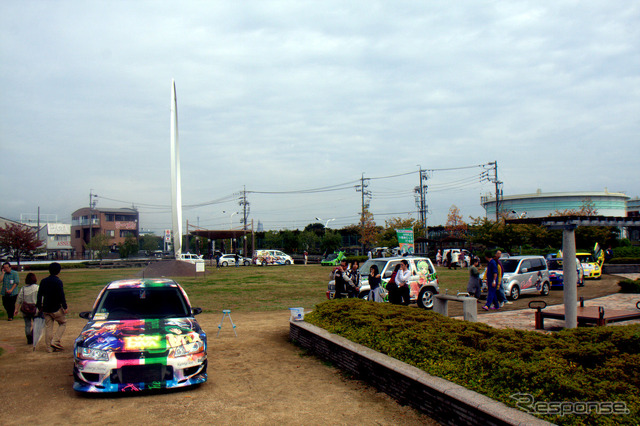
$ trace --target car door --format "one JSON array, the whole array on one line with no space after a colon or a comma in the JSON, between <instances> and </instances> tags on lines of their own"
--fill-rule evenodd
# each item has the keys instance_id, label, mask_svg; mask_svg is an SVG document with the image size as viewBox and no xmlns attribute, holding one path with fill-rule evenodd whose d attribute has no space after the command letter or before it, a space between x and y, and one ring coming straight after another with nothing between
<instances>
[{"instance_id":1,"label":"car door","mask_svg":"<svg viewBox=\"0 0 640 426\"><path fill-rule=\"evenodd\" d=\"M534 291L536 282L535 276L536 274L535 269L536 269L531 259L523 259L519 266L519 272L518 279L520 283L519 285L522 293Z\"/></svg>"}]
</instances>

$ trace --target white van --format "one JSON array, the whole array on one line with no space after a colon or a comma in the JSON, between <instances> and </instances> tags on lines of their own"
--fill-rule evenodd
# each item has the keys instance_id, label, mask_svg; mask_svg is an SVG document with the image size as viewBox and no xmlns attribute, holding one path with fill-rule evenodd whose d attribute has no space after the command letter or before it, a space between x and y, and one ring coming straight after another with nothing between
<instances>
[{"instance_id":1,"label":"white van","mask_svg":"<svg viewBox=\"0 0 640 426\"><path fill-rule=\"evenodd\" d=\"M258 250L254 252L253 261L256 265L289 265L294 263L293 258L285 253L279 250Z\"/></svg>"}]
</instances>

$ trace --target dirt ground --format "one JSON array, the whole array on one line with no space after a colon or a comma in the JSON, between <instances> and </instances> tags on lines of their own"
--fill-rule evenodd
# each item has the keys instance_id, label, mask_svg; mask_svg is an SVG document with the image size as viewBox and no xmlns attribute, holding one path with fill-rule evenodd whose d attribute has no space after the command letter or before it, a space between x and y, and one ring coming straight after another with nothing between
<instances>
[{"instance_id":1,"label":"dirt ground","mask_svg":"<svg viewBox=\"0 0 640 426\"><path fill-rule=\"evenodd\" d=\"M42 343L34 353L26 343L22 318L0 322L0 346L6 351L0 358L0 382L4 387L0 424L7 425L31 423L72 424L119 424L123 423L142 424L208 423L231 424L435 424L432 420L407 407L400 406L392 399L359 381L343 377L339 371L310 356L288 342L288 311L262 313L231 313L237 328L238 338L234 336L230 323L226 319L219 338L215 338L222 315L204 314L197 317L209 337L209 381L194 389L153 394L137 395L87 397L76 394L72 389L72 345L86 320L71 316L62 342L66 348L63 352L47 354ZM605 276L599 281L590 280L577 294L588 299L617 292L619 277ZM548 297L524 296L512 305L506 305L505 310L526 309L529 301L543 299L549 304L562 303L562 291L552 291ZM450 315L456 315L457 303L450 306Z\"/></svg>"},{"instance_id":2,"label":"dirt ground","mask_svg":"<svg viewBox=\"0 0 640 426\"><path fill-rule=\"evenodd\" d=\"M398 405L394 400L359 381L343 377L338 370L319 361L288 342L289 310L264 313L231 313L238 335L236 339L227 318L217 339L216 335L222 315L204 314L197 317L209 337L209 381L194 389L153 394L87 397L76 394L72 389L73 341L86 321L79 318L70 318L63 338L64 352L46 354L42 341L35 353L26 342L22 318L0 323L0 345L6 351L0 358L0 381L4 389L0 425L40 424L46 422L52 424L177 424L359 424L402 425L435 424L429 418L409 408Z\"/></svg>"}]
</instances>

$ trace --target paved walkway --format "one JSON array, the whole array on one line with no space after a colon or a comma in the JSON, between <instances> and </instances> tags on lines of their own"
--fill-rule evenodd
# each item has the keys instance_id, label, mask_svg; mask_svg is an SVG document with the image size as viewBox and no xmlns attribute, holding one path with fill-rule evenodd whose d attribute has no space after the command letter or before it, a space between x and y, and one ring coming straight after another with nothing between
<instances>
[{"instance_id":1,"label":"paved walkway","mask_svg":"<svg viewBox=\"0 0 640 426\"><path fill-rule=\"evenodd\" d=\"M478 321L489 325L496 328L513 328L537 331L543 330L535 330L535 323L534 314L535 310L530 309L508 311L487 313L483 315L478 315ZM585 301L583 306L602 306L606 310L628 310L637 311L636 304L640 299L640 294L628 294L616 293L610 295ZM544 323L545 327L545 331L556 331L562 329L564 325L564 320L557 320L545 318ZM610 325L640 324L640 320L633 320L614 323ZM634 280L640 278L640 274L618 274L622 277ZM551 306L564 306L563 305L548 305Z\"/></svg>"}]
</instances>

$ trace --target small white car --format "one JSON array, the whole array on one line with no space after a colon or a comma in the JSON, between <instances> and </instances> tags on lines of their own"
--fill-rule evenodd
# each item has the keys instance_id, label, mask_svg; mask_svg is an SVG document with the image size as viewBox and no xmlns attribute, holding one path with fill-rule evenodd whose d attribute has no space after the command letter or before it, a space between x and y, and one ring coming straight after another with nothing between
<instances>
[{"instance_id":1,"label":"small white car","mask_svg":"<svg viewBox=\"0 0 640 426\"><path fill-rule=\"evenodd\" d=\"M234 254L225 254L220 257L219 261L219 265L224 267L229 266L235 266L236 263ZM239 262L240 265L249 266L251 263L251 259L242 257L243 256L238 256Z\"/></svg>"},{"instance_id":2,"label":"small white car","mask_svg":"<svg viewBox=\"0 0 640 426\"><path fill-rule=\"evenodd\" d=\"M193 254L189 253L184 253L179 256L178 259L184 261L195 264L199 263L203 263L205 262L202 255Z\"/></svg>"},{"instance_id":3,"label":"small white car","mask_svg":"<svg viewBox=\"0 0 640 426\"><path fill-rule=\"evenodd\" d=\"M253 262L257 265L289 265L294 263L293 258L285 253L279 250L257 250L254 254L253 258Z\"/></svg>"},{"instance_id":4,"label":"small white car","mask_svg":"<svg viewBox=\"0 0 640 426\"><path fill-rule=\"evenodd\" d=\"M512 300L517 300L521 294L537 293L543 296L548 296L551 287L550 276L544 256L524 256L514 256L507 258L501 258L500 262L504 267L502 284L505 295ZM485 274L482 291L486 293L486 276Z\"/></svg>"}]
</instances>

